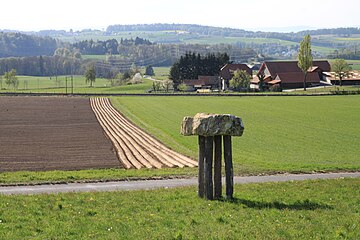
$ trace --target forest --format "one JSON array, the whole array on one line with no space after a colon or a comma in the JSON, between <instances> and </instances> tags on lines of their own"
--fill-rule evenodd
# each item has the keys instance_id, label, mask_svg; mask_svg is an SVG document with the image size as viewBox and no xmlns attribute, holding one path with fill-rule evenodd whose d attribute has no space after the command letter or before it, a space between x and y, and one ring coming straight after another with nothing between
<instances>
[{"instance_id":1,"label":"forest","mask_svg":"<svg viewBox=\"0 0 360 240\"><path fill-rule=\"evenodd\" d=\"M121 54L123 48L141 45L152 45L152 43L148 40L142 38L136 37L135 39L129 38L131 39L125 39L121 38L120 42L113 38L108 40L102 41L85 40L77 42L71 45L71 47L79 50L81 54L90 55L94 55L117 54Z\"/></svg>"},{"instance_id":2,"label":"forest","mask_svg":"<svg viewBox=\"0 0 360 240\"><path fill-rule=\"evenodd\" d=\"M58 48L60 44L56 39L49 37L41 37L19 33L14 33L12 32L8 33L0 32L0 58L7 57L14 57L35 56L46 55L50 56L54 54L54 51Z\"/></svg>"},{"instance_id":3,"label":"forest","mask_svg":"<svg viewBox=\"0 0 360 240\"><path fill-rule=\"evenodd\" d=\"M229 57L226 53L222 54L216 54L218 55L212 54L202 55L198 54L189 52L179 58L181 59L174 63L170 70L170 79L173 80L175 88L180 84L186 79L197 79L200 75L209 76L214 76L219 74L220 70L225 64L229 63Z\"/></svg>"}]
</instances>

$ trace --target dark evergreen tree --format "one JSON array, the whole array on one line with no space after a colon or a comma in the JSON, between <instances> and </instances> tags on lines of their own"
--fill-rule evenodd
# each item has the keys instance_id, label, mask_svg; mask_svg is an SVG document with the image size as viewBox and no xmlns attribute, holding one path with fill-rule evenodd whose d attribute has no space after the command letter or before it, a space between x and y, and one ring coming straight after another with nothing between
<instances>
[{"instance_id":1,"label":"dark evergreen tree","mask_svg":"<svg viewBox=\"0 0 360 240\"><path fill-rule=\"evenodd\" d=\"M147 66L145 71L145 75L152 76L154 76L154 71L152 66Z\"/></svg>"}]
</instances>

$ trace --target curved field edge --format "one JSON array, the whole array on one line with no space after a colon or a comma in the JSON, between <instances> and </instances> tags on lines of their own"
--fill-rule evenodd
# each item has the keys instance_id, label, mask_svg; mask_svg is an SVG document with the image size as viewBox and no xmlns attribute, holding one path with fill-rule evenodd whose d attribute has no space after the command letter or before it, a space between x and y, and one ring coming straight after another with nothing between
<instances>
[{"instance_id":1,"label":"curved field edge","mask_svg":"<svg viewBox=\"0 0 360 240\"><path fill-rule=\"evenodd\" d=\"M295 173L328 172L359 171L360 167L359 157L360 150L357 144L360 139L360 127L358 123L360 112L360 96L326 96L322 97L294 97L289 98L275 97L264 97L254 98L242 97L236 98L212 97L111 97L112 104L126 116L140 127L173 149L188 156L197 157L197 137L184 137L179 134L182 117L200 112L232 113L242 117L245 124L245 132L243 137L234 139L234 169L236 175L253 175L272 174L288 172ZM0 185L25 184L32 184L58 182L101 181L155 178L167 178L196 176L197 169L183 168L185 169L161 169L155 170L147 169L135 170L113 169L102 169L71 171L26 172L10 172L0 173Z\"/></svg>"},{"instance_id":2,"label":"curved field edge","mask_svg":"<svg viewBox=\"0 0 360 240\"><path fill-rule=\"evenodd\" d=\"M345 179L306 181L299 181L280 183L270 183L235 185L234 201L206 201L197 197L196 187L142 191L117 192L77 193L46 194L27 196L18 195L10 196L0 195L0 217L0 239L49 239L54 238L69 239L210 239L215 236L220 239L360 239L360 233L359 228L360 214L359 193L360 178Z\"/></svg>"}]
</instances>

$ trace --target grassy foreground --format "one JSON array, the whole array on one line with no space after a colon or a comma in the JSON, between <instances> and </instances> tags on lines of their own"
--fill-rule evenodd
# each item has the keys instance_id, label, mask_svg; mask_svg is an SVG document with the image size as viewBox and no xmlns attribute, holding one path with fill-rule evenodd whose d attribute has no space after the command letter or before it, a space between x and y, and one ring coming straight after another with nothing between
<instances>
[{"instance_id":1,"label":"grassy foreground","mask_svg":"<svg viewBox=\"0 0 360 240\"><path fill-rule=\"evenodd\" d=\"M0 195L0 239L360 239L360 234L360 179L325 180L281 183L272 183L239 185L235 186L235 201L206 201L198 198L194 187L148 191L121 192L75 193L48 195L19 196L8 196Z\"/></svg>"},{"instance_id":2,"label":"grassy foreground","mask_svg":"<svg viewBox=\"0 0 360 240\"><path fill-rule=\"evenodd\" d=\"M360 96L350 96L296 97L124 97L112 98L112 102L116 107L133 121L175 150L196 158L198 149L197 142L197 137L182 137L179 132L183 116L192 116L199 112L218 113L229 113L242 117L245 127L244 135L239 138L233 138L233 153L235 174L282 172L297 172L353 170L360 170L360 149L358 145L360 141L360 127L358 123L360 114Z\"/></svg>"}]
</instances>

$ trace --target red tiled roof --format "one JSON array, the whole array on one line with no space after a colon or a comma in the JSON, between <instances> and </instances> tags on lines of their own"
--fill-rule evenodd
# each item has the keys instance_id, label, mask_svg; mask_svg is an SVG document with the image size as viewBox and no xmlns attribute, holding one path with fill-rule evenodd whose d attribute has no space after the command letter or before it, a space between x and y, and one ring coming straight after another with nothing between
<instances>
[{"instance_id":1,"label":"red tiled roof","mask_svg":"<svg viewBox=\"0 0 360 240\"><path fill-rule=\"evenodd\" d=\"M273 78L274 78L280 73L291 73L302 72L302 70L298 67L297 63L299 63L296 61L269 61L264 62L259 71L263 71L266 67L269 71L272 77ZM313 61L313 65L312 70L316 70L319 68L323 71L330 71L330 65L328 61Z\"/></svg>"},{"instance_id":2,"label":"red tiled roof","mask_svg":"<svg viewBox=\"0 0 360 240\"><path fill-rule=\"evenodd\" d=\"M313 72L317 70L319 70L321 69L317 66L313 66L311 67L310 67L308 71L311 72Z\"/></svg>"},{"instance_id":3,"label":"red tiled roof","mask_svg":"<svg viewBox=\"0 0 360 240\"><path fill-rule=\"evenodd\" d=\"M265 76L264 79L265 84L266 83L272 80L271 76L269 75L270 76Z\"/></svg>"},{"instance_id":4,"label":"red tiled roof","mask_svg":"<svg viewBox=\"0 0 360 240\"><path fill-rule=\"evenodd\" d=\"M291 72L289 73L281 73L277 74L276 79L277 80L281 80L282 83L302 83L304 80L304 74L301 72ZM320 78L318 73L316 72L309 72L307 75L306 82L309 83L318 83L320 82Z\"/></svg>"},{"instance_id":5,"label":"red tiled roof","mask_svg":"<svg viewBox=\"0 0 360 240\"><path fill-rule=\"evenodd\" d=\"M273 80L268 82L270 84L277 84L283 81L279 80Z\"/></svg>"}]
</instances>

